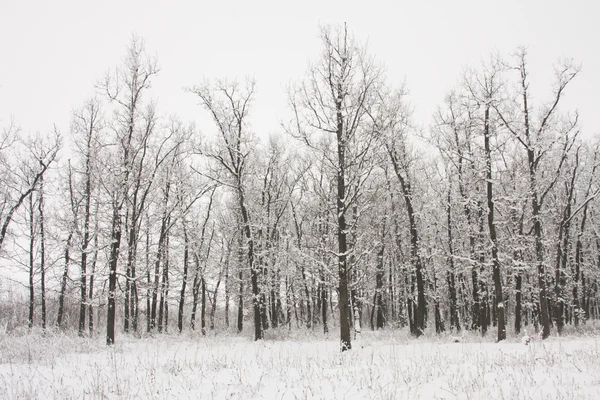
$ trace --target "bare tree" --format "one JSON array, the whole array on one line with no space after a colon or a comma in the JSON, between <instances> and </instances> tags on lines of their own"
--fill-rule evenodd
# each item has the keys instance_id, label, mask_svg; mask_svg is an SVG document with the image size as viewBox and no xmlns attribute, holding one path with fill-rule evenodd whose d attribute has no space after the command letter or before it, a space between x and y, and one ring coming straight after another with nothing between
<instances>
[{"instance_id":1,"label":"bare tree","mask_svg":"<svg viewBox=\"0 0 600 400\"><path fill-rule=\"evenodd\" d=\"M491 60L489 64L484 64L482 73L466 77L465 81L471 100L475 102L477 109L483 110L483 117L481 121L484 144L485 175L486 187L487 219L489 238L491 245L492 266L495 298L494 305L498 322L497 341L506 340L506 328L504 298L502 287L501 268L498 250L498 241L495 217L495 200L493 192L494 181L493 179L491 139L495 129L492 112L494 105L498 105L499 92L502 88L501 73L502 68L500 60L496 57Z\"/></svg>"},{"instance_id":2,"label":"bare tree","mask_svg":"<svg viewBox=\"0 0 600 400\"><path fill-rule=\"evenodd\" d=\"M568 153L573 145L576 136L577 118L567 124L553 135L551 131L555 124L558 107L566 88L579 72L579 67L574 65L570 61L566 61L556 69L556 82L554 86L553 98L550 103L543 107L539 118L534 117L530 102L528 72L526 59L527 53L525 49L521 47L515 55L517 63L515 70L519 72L520 80L519 100L514 98L515 106L508 110L495 106L503 124L526 151L527 159L529 187L535 242L540 310L540 317L542 325L542 338L547 338L550 334L550 321L547 295L546 272L544 260L544 251L542 220L542 208L546 197L557 181ZM544 188L540 171L546 158L556 146L560 144L556 172L551 175L549 182Z\"/></svg>"},{"instance_id":3,"label":"bare tree","mask_svg":"<svg viewBox=\"0 0 600 400\"><path fill-rule=\"evenodd\" d=\"M365 49L352 38L345 26L323 27L320 34L322 45L322 54L317 63L309 67L306 79L289 93L291 109L295 117L292 125L288 130L294 136L300 139L313 151L321 152L335 177L336 187L335 201L337 233L338 288L340 319L340 338L342 351L351 349L350 323L351 317L349 290L350 269L348 233L351 227L347 217L348 213L355 205L362 186L368 178L374 167L371 156L376 136L368 119L368 112L376 99L376 94L382 79L382 70L366 53ZM323 136L334 135L334 140L330 142L334 148L323 151Z\"/></svg>"},{"instance_id":4,"label":"bare tree","mask_svg":"<svg viewBox=\"0 0 600 400\"><path fill-rule=\"evenodd\" d=\"M252 151L252 139L248 124L248 117L255 90L255 81L247 79L243 86L236 82L217 81L212 84L208 82L187 90L197 95L202 106L208 111L217 127L218 131L218 140L213 146L204 149L200 152L217 165L218 169L215 174L200 172L210 178L234 190L237 200L242 224L242 228L247 248L247 260L250 272L253 300L254 322L254 334L255 340L263 339L263 332L261 320L261 296L259 282L259 267L255 261L255 242L250 213L248 206L247 189L248 170L247 160Z\"/></svg>"},{"instance_id":5,"label":"bare tree","mask_svg":"<svg viewBox=\"0 0 600 400\"><path fill-rule=\"evenodd\" d=\"M136 164L135 160L139 154L137 149L140 144L139 133L145 131L144 125L139 123L143 96L150 86L151 78L159 71L156 60L146 56L144 45L142 41L134 37L125 57L123 67L117 68L113 74L107 74L105 80L99 84L99 88L115 106L115 120L110 126L116 137L116 147L113 154L118 162L108 166L115 178L115 182L103 182L111 198L112 214L109 265L109 280L107 322L107 345L114 344L115 336L115 308L117 281L117 271L121 242L123 218L123 206L128 202L131 177ZM148 111L152 114L152 108Z\"/></svg>"},{"instance_id":6,"label":"bare tree","mask_svg":"<svg viewBox=\"0 0 600 400\"><path fill-rule=\"evenodd\" d=\"M71 132L78 155L81 159L76 162L73 169L69 163L69 187L71 208L73 216L73 224L80 238L81 258L80 296L78 334L84 336L85 328L86 311L88 304L88 290L87 286L88 272L88 255L90 251L90 242L97 233L92 231L90 224L90 220L92 213L93 198L96 186L98 169L98 159L101 143L101 137L103 126L103 121L101 104L98 99L94 98L85 102L82 108L73 112L71 128ZM72 168L81 180L81 190L79 186L79 179L74 181ZM79 217L82 213L83 225L79 221ZM82 206L83 210L78 210Z\"/></svg>"},{"instance_id":7,"label":"bare tree","mask_svg":"<svg viewBox=\"0 0 600 400\"><path fill-rule=\"evenodd\" d=\"M0 250L1 252L11 222L15 213L27 198L37 187L39 182L50 166L56 159L60 146L60 135L56 129L50 137L50 141L43 142L39 141L32 143L28 143L18 138L19 128L13 124L3 130L0 140L0 164L4 181L3 190L0 206Z\"/></svg>"}]
</instances>

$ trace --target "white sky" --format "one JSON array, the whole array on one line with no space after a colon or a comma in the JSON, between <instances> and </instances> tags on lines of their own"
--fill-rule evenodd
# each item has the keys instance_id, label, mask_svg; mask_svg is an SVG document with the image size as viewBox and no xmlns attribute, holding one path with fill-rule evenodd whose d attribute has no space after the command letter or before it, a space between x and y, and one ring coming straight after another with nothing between
<instances>
[{"instance_id":1,"label":"white sky","mask_svg":"<svg viewBox=\"0 0 600 400\"><path fill-rule=\"evenodd\" d=\"M348 23L349 28L360 41L368 41L370 53L386 65L390 81L399 82L406 78L418 122L426 127L430 122L432 113L450 88L455 85L463 67L477 64L494 49L506 56L521 44L529 47L532 87L536 101L547 99L553 72L552 65L558 57L571 57L583 65L583 71L567 93L566 106L579 109L584 133L588 137L600 131L595 115L600 109L600 38L598 2L577 0L569 1L415 1L411 2L389 1L224 1L167 1L0 0L0 126L5 125L12 114L25 132L47 132L55 123L63 133L69 130L70 111L95 93L93 86L106 71L120 63L133 32L145 40L147 49L158 56L161 70L153 85L153 96L159 99L160 112L177 114L183 121L198 120L201 113L194 96L183 92L182 87L201 82L203 77L240 77L253 74L257 81L257 94L253 116L253 128L260 136L278 130L278 122L286 113L285 84L303 77L308 61L319 55L318 27L320 23Z\"/></svg>"}]
</instances>

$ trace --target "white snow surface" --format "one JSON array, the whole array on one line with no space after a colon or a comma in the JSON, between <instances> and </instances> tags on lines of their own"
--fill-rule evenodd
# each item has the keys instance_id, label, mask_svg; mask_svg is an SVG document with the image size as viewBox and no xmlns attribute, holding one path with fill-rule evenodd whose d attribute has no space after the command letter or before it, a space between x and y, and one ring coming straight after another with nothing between
<instances>
[{"instance_id":1,"label":"white snow surface","mask_svg":"<svg viewBox=\"0 0 600 400\"><path fill-rule=\"evenodd\" d=\"M536 339L525 345L517 337L495 344L492 338L464 337L456 344L450 335L417 339L391 332L363 332L360 339L353 342L353 350L341 353L335 333L328 336L314 334L283 337L255 342L246 336L222 335L203 337L189 334L136 338L120 335L115 346L107 347L101 338L84 339L62 334L32 334L0 336L0 399L309 399L600 399L600 350L597 338L592 336L553 337L543 341Z\"/></svg>"}]
</instances>

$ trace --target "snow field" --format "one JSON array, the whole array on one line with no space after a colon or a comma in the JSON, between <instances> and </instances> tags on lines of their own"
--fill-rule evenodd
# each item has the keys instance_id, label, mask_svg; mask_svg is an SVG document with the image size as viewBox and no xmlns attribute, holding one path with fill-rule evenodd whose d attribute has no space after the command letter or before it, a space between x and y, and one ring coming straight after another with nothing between
<instances>
[{"instance_id":1,"label":"snow field","mask_svg":"<svg viewBox=\"0 0 600 400\"><path fill-rule=\"evenodd\" d=\"M227 336L201 337L189 335L167 335L139 339L121 335L115 347L106 347L102 338L84 339L71 336L33 333L20 336L0 336L0 399L171 399L193 398L204 399L600 399L600 348L595 337L551 338L545 341L534 340L526 345L516 338L497 344L486 338L468 337L454 344L449 336L421 339L365 332L360 340L353 342L353 350L341 354L334 335L325 339L319 335L255 342L246 337Z\"/></svg>"}]
</instances>

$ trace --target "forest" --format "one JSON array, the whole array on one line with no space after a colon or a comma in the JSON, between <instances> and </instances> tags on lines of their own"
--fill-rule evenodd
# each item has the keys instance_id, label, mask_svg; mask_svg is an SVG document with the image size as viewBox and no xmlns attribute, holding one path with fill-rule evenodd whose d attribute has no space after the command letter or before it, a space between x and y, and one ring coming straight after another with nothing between
<instances>
[{"instance_id":1,"label":"forest","mask_svg":"<svg viewBox=\"0 0 600 400\"><path fill-rule=\"evenodd\" d=\"M582 133L576 112L561 105L582 66L564 58L546 67L555 73L546 98L530 90L527 48L519 47L510 54L489 53L480 64L466 67L437 108L428 127L416 119L407 95L410 82L395 87L388 83L391 74L343 24L320 27L321 51L311 56L304 76L294 78L287 88L288 114L276 135L253 131L250 121L260 82L248 78L199 79L183 89L208 123L205 128L184 121L152 94L152 83L160 78L159 59L135 36L127 46L121 61L89 88L90 98L73 111L67 132L57 128L35 135L24 135L17 120L1 122L0 171L2 196L0 206L0 327L5 333L23 328L76 332L81 336L104 336L110 346L124 333L136 336L196 330L203 335L251 331L255 340L263 339L269 330L308 330L339 335L341 351L351 350L354 336L362 330L407 330L413 337L434 333L470 331L502 341L511 333L534 332L542 338L584 326L600 316L598 297L600 262L600 153L598 133Z\"/></svg>"}]
</instances>

